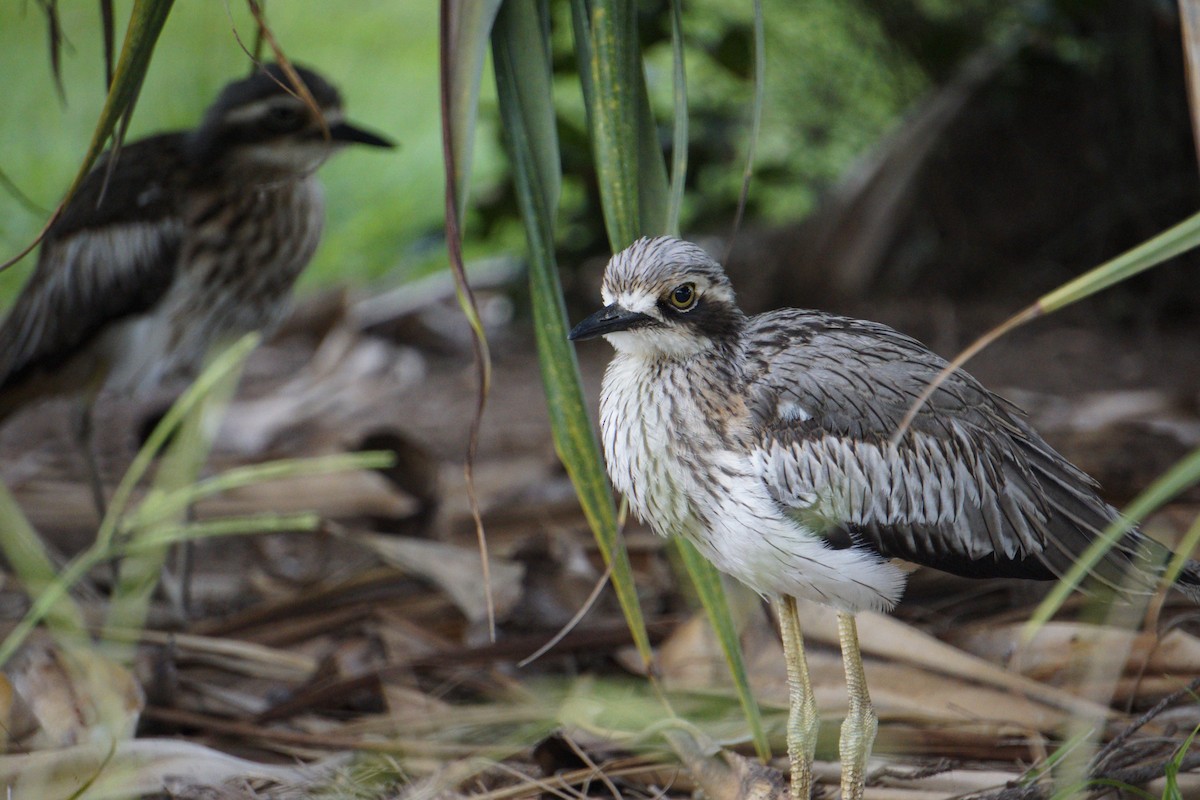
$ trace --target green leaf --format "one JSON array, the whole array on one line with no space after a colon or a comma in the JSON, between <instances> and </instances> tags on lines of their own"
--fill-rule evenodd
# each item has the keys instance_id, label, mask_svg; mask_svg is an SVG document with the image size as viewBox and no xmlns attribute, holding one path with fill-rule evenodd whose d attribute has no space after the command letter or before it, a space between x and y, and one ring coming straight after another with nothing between
<instances>
[{"instance_id":1,"label":"green leaf","mask_svg":"<svg viewBox=\"0 0 1200 800\"><path fill-rule=\"evenodd\" d=\"M248 334L226 349L217 351L192 387L169 410L135 460L147 450L161 446L163 434L171 436L153 482L144 502L154 504L158 498L182 495L194 484L208 457L218 427L216 423L234 393L246 359L261 337L257 334ZM153 526L131 527L122 520L120 540L113 539L114 551L130 553L120 563L119 578L113 591L105 621L105 629L140 629L144 625L152 593L158 584L169 548L169 542L153 545L159 526L181 525L190 505L181 504ZM136 650L135 644L113 644L112 657L125 664L132 663ZM172 413L181 405L187 410L177 414ZM128 472L120 485L128 486Z\"/></svg>"},{"instance_id":2,"label":"green leaf","mask_svg":"<svg viewBox=\"0 0 1200 800\"><path fill-rule=\"evenodd\" d=\"M269 481L304 476L322 475L359 470L384 469L394 465L396 455L389 451L370 451L354 453L343 453L305 458L284 459L232 468L220 474L182 487L168 493L160 493L147 497L136 511L127 516L123 524L128 528L145 528L166 520L206 497L232 490Z\"/></svg>"},{"instance_id":3,"label":"green leaf","mask_svg":"<svg viewBox=\"0 0 1200 800\"><path fill-rule=\"evenodd\" d=\"M457 212L460 218L465 215L482 72L490 34L501 0L467 0L463 2L446 2L443 10L448 16L450 56L448 63L448 94L449 116L454 123L449 136L454 168L453 180L457 190Z\"/></svg>"},{"instance_id":4,"label":"green leaf","mask_svg":"<svg viewBox=\"0 0 1200 800\"><path fill-rule=\"evenodd\" d=\"M442 0L439 39L443 157L446 171L445 232L451 270L454 278L458 303L471 328L473 349L478 376L475 411L470 426L464 471L469 502L475 525L486 589L489 635L495 640L495 617L490 588L490 573L482 517L475 492L474 467L483 415L491 387L491 358L485 330L472 289L467 279L462 250L462 213L466 206L471 147L473 142L483 53L496 8L496 1Z\"/></svg>"},{"instance_id":5,"label":"green leaf","mask_svg":"<svg viewBox=\"0 0 1200 800\"><path fill-rule=\"evenodd\" d=\"M615 508L583 397L577 360L567 338L566 313L554 255L554 225L561 183L561 170L551 91L551 72L544 6L527 3L508 3L502 8L493 31L493 58L501 115L530 252L530 282L536 340L556 450L568 472L601 551L612 570L613 585L642 658L649 665L651 650L628 556L617 529Z\"/></svg>"},{"instance_id":6,"label":"green leaf","mask_svg":"<svg viewBox=\"0 0 1200 800\"><path fill-rule=\"evenodd\" d=\"M83 161L70 187L40 235L14 256L0 264L0 272L20 260L35 247L78 189L112 136L118 123L122 123L122 131L130 119L155 46L174 0L135 0L116 71L110 83L107 98Z\"/></svg>"},{"instance_id":7,"label":"green leaf","mask_svg":"<svg viewBox=\"0 0 1200 800\"><path fill-rule=\"evenodd\" d=\"M139 451L114 492L97 536L96 546L103 550L109 547L118 530L118 523L128 507L133 491L150 467L154 459L168 442L187 416L195 410L215 387L241 368L244 361L260 340L259 334L252 333L245 336L213 360L190 387L172 404Z\"/></svg>"},{"instance_id":8,"label":"green leaf","mask_svg":"<svg viewBox=\"0 0 1200 800\"><path fill-rule=\"evenodd\" d=\"M943 368L913 402L892 436L892 442L899 442L920 410L947 377L1000 337L1025 324L1044 315L1052 313L1194 248L1200 245L1200 212L1164 232L1048 293L981 336L969 345Z\"/></svg>"},{"instance_id":9,"label":"green leaf","mask_svg":"<svg viewBox=\"0 0 1200 800\"><path fill-rule=\"evenodd\" d=\"M682 22L681 0L671 0L672 55L673 65L673 121L671 181L665 230L670 235L679 236L679 221L687 171L688 151L688 124L687 91Z\"/></svg>"},{"instance_id":10,"label":"green leaf","mask_svg":"<svg viewBox=\"0 0 1200 800\"><path fill-rule=\"evenodd\" d=\"M1053 312L1122 281L1200 245L1200 213L1197 213L1160 234L1044 295L1035 304L1044 313Z\"/></svg>"},{"instance_id":11,"label":"green leaf","mask_svg":"<svg viewBox=\"0 0 1200 800\"><path fill-rule=\"evenodd\" d=\"M643 153L639 140L646 124L640 117L640 59L637 49L636 11L631 3L613 0L573 0L572 8L580 60L587 59L586 70L581 62L580 71L593 141L593 150L605 221L611 245L615 252L632 243L643 231L640 227L642 217L639 207L639 162Z\"/></svg>"},{"instance_id":12,"label":"green leaf","mask_svg":"<svg viewBox=\"0 0 1200 800\"><path fill-rule=\"evenodd\" d=\"M719 573L714 566L701 555L694 545L682 537L677 536L673 539L690 576L695 589L721 646L733 679L735 690L747 720L756 752L763 761L771 759L771 748L763 723L761 712L751 689L737 630L732 617Z\"/></svg>"},{"instance_id":13,"label":"green leaf","mask_svg":"<svg viewBox=\"0 0 1200 800\"><path fill-rule=\"evenodd\" d=\"M130 540L115 550L114 555L137 555L147 553L154 554L169 546L194 540L224 536L311 531L317 530L321 522L320 516L313 512L299 512L286 514L264 513L177 524L157 525L148 530L146 534ZM120 629L113 623L105 634L112 641L120 638L114 632Z\"/></svg>"},{"instance_id":14,"label":"green leaf","mask_svg":"<svg viewBox=\"0 0 1200 800\"><path fill-rule=\"evenodd\" d=\"M57 579L57 571L42 542L5 486L0 483L0 550L31 598L39 596ZM65 636L76 640L86 636L86 623L80 607L64 594L47 608L47 621L52 633L57 637Z\"/></svg>"},{"instance_id":15,"label":"green leaf","mask_svg":"<svg viewBox=\"0 0 1200 800\"><path fill-rule=\"evenodd\" d=\"M118 121L131 115L147 71L154 48L175 0L135 0L123 44L106 100L81 168L66 195L68 199L74 194L113 134Z\"/></svg>"}]
</instances>

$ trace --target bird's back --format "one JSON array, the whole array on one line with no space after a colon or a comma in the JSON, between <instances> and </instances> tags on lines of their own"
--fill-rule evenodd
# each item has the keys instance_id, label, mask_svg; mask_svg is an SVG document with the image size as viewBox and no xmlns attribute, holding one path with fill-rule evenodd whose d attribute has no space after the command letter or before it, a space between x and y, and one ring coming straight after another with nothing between
<instances>
[{"instance_id":1,"label":"bird's back","mask_svg":"<svg viewBox=\"0 0 1200 800\"><path fill-rule=\"evenodd\" d=\"M1003 576L1048 579L1063 575L1118 513L1099 497L1097 483L1062 457L1031 428L1021 410L990 392L961 369L949 376L917 414L909 430L896 442L891 441L910 406L947 363L915 340L884 325L822 313L788 309L752 317L745 334L747 386L757 468L775 499L811 528L823 530L834 547L860 547L969 577ZM1094 571L1100 582L1144 589L1151 585L1167 550L1135 532L1125 536ZM1193 565L1180 582L1184 589L1200 589L1200 574Z\"/></svg>"},{"instance_id":2,"label":"bird's back","mask_svg":"<svg viewBox=\"0 0 1200 800\"><path fill-rule=\"evenodd\" d=\"M178 192L186 177L183 133L168 133L140 140L123 147L110 170L111 153L104 154L44 238L36 266L0 328L0 418L33 396L63 390L87 375L62 374L62 368L88 347L104 329L117 321L145 312L161 299L173 281L185 230Z\"/></svg>"}]
</instances>

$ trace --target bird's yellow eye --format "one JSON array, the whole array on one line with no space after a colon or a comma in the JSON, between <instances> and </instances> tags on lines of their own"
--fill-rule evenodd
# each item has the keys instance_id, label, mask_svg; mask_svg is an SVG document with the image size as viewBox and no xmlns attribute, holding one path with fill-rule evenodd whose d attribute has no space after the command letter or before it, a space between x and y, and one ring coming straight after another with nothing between
<instances>
[{"instance_id":1,"label":"bird's yellow eye","mask_svg":"<svg viewBox=\"0 0 1200 800\"><path fill-rule=\"evenodd\" d=\"M693 283L686 283L678 286L673 289L668 296L668 300L672 307L678 310L685 311L690 309L695 305L698 296Z\"/></svg>"}]
</instances>

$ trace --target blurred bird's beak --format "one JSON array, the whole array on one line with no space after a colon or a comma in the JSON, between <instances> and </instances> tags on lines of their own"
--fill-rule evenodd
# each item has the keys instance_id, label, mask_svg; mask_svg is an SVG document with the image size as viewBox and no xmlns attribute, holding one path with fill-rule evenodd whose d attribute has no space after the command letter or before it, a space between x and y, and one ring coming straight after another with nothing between
<instances>
[{"instance_id":1,"label":"blurred bird's beak","mask_svg":"<svg viewBox=\"0 0 1200 800\"><path fill-rule=\"evenodd\" d=\"M383 137L361 128L356 127L343 121L329 126L329 131L331 139L338 142L363 144L376 147L387 148L395 147L393 142Z\"/></svg>"},{"instance_id":2,"label":"blurred bird's beak","mask_svg":"<svg viewBox=\"0 0 1200 800\"><path fill-rule=\"evenodd\" d=\"M613 303L583 320L570 331L568 339L572 341L584 340L610 333L638 328L653 322L653 318L646 314L625 309L617 303Z\"/></svg>"}]
</instances>

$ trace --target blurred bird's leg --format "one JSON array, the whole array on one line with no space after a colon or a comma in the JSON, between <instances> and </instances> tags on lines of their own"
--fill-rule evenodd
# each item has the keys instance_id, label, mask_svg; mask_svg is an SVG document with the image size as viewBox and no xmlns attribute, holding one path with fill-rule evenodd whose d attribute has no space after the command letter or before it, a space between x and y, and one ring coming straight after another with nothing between
<instances>
[{"instance_id":1,"label":"blurred bird's leg","mask_svg":"<svg viewBox=\"0 0 1200 800\"><path fill-rule=\"evenodd\" d=\"M795 597L783 596L778 611L781 634L787 668L789 695L789 717L786 731L791 774L791 800L809 800L812 793L812 769L819 725L816 704L804 651L802 634Z\"/></svg>"},{"instance_id":2,"label":"blurred bird's leg","mask_svg":"<svg viewBox=\"0 0 1200 800\"><path fill-rule=\"evenodd\" d=\"M95 394L91 392L85 392L77 399L73 421L75 438L82 455L94 505L98 514L98 521L102 522L106 514L107 502L101 478L93 440L94 427L93 421Z\"/></svg>"},{"instance_id":3,"label":"blurred bird's leg","mask_svg":"<svg viewBox=\"0 0 1200 800\"><path fill-rule=\"evenodd\" d=\"M861 800L864 793L867 763L877 731L878 719L870 700L864 672L855 619L852 614L842 612L838 614L839 637L842 651L849 699L849 710L841 728L840 745L842 800Z\"/></svg>"},{"instance_id":4,"label":"blurred bird's leg","mask_svg":"<svg viewBox=\"0 0 1200 800\"><path fill-rule=\"evenodd\" d=\"M162 588L178 620L183 623L191 622L193 618L193 601L192 584L195 560L195 542L189 538L174 545L173 568L164 568L163 573ZM185 524L196 522L195 506L190 503L184 511Z\"/></svg>"}]
</instances>

